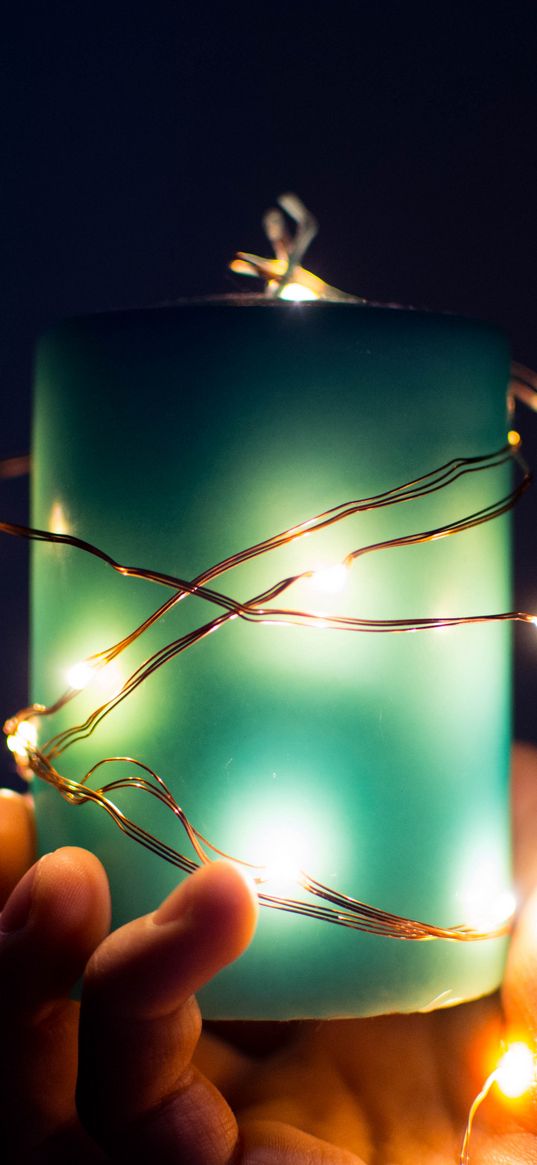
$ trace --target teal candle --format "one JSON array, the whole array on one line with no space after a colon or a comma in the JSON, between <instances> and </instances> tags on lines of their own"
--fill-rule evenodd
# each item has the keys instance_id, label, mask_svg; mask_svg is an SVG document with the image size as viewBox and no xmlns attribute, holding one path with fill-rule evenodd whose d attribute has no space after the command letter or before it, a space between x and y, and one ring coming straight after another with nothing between
<instances>
[{"instance_id":1,"label":"teal candle","mask_svg":"<svg viewBox=\"0 0 537 1165\"><path fill-rule=\"evenodd\" d=\"M42 340L37 363L33 463L33 525L93 542L120 562L192 580L213 564L341 503L382 493L456 458L490 453L505 445L509 353L504 337L488 325L452 317L350 304L235 303L226 301L98 316L60 325ZM304 900L298 868L339 891L398 915L445 927L467 924L489 929L509 890L508 760L510 736L510 635L507 623L478 624L400 634L361 633L234 618L151 675L97 727L55 761L60 774L79 780L101 757L132 756L163 777L191 824L215 845L239 859L266 866L268 891ZM364 555L342 565L356 548L453 523L510 492L509 466L467 475L418 500L355 515L232 568L209 585L243 603L286 577L313 571L272 602L272 606L372 619L429 618L493 613L510 609L509 521L506 516L451 537ZM265 908L251 949L200 993L206 1017L269 1018L364 1015L444 1006L494 990L501 977L506 942L402 941ZM151 615L172 593L143 580L125 578L71 546L43 544L33 548L33 699L53 704L73 664L116 643ZM116 924L155 907L177 882L177 869L124 836L98 804L66 804L56 789L36 778L34 785L41 850L72 842L99 854L111 878ZM78 723L158 649L223 613L220 606L188 596L109 664L77 698L39 725L40 741ZM196 856L178 819L150 796L132 787L114 797L121 809L152 834L192 858ZM97 771L92 786L126 775L118 761Z\"/></svg>"}]
</instances>

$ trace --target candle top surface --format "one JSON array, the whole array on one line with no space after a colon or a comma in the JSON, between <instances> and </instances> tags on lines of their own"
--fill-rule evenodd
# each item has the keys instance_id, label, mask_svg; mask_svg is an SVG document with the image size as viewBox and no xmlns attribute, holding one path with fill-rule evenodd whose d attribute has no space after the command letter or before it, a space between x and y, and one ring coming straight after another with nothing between
<instances>
[{"instance_id":1,"label":"candle top surface","mask_svg":"<svg viewBox=\"0 0 537 1165\"><path fill-rule=\"evenodd\" d=\"M65 317L65 319L92 318L96 316L110 316L163 312L186 307L254 307L300 313L306 311L355 311L358 307L361 313L380 312L444 317L475 320L482 323L477 317L469 317L451 309L441 309L389 301L364 300L357 297L348 296L345 300L337 301L320 298L292 301L259 293L237 292L182 296L165 301L99 310Z\"/></svg>"},{"instance_id":2,"label":"candle top surface","mask_svg":"<svg viewBox=\"0 0 537 1165\"><path fill-rule=\"evenodd\" d=\"M250 309L247 314L252 319L271 321L268 328L283 325L286 330L290 321L304 327L314 323L323 327L336 323L348 329L352 320L352 328L364 332L368 330L410 328L423 330L440 328L449 332L460 329L469 332L493 335L508 342L501 328L492 322L446 310L435 310L407 305L348 299L340 302L320 299L300 302L290 302L260 294L231 293L203 296L183 297L168 302L136 307L126 307L65 317L50 326L42 335L41 341L80 328L108 332L136 326L161 327L176 326L190 315L189 326L195 315L206 322L211 318L236 327L238 319L244 320L244 314L232 310L238 308Z\"/></svg>"}]
</instances>

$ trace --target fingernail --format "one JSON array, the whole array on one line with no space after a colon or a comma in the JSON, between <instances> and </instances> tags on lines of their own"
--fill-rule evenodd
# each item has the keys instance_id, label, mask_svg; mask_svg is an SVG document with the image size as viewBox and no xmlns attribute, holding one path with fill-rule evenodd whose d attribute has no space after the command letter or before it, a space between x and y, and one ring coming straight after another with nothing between
<instances>
[{"instance_id":1,"label":"fingernail","mask_svg":"<svg viewBox=\"0 0 537 1165\"><path fill-rule=\"evenodd\" d=\"M33 894L37 872L43 858L41 858L23 877L12 892L0 916L0 933L11 934L23 929L30 916L33 899Z\"/></svg>"},{"instance_id":2,"label":"fingernail","mask_svg":"<svg viewBox=\"0 0 537 1165\"><path fill-rule=\"evenodd\" d=\"M211 901L217 910L220 902L224 909L228 910L230 901L236 901L238 891L241 911L245 904L245 891L247 890L255 914L257 907L257 897L253 881L248 872L230 860L225 860L202 865L177 887L161 905L153 916L153 921L157 926L180 921L186 926L195 921L202 903L205 912L207 901ZM240 882L245 885L240 888Z\"/></svg>"}]
</instances>

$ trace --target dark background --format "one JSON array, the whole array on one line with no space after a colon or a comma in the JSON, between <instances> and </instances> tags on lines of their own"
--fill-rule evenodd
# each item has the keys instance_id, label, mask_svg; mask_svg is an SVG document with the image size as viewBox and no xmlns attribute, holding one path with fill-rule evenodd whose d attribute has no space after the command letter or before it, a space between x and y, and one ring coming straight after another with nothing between
<instances>
[{"instance_id":1,"label":"dark background","mask_svg":"<svg viewBox=\"0 0 537 1165\"><path fill-rule=\"evenodd\" d=\"M28 451L33 351L36 337L46 325L66 315L162 302L183 295L234 290L240 282L225 271L235 248L266 252L259 218L278 193L295 189L320 220L321 230L305 264L336 286L376 299L450 310L495 321L509 333L516 359L537 368L536 232L537 4L488 4L318 3L183 4L156 0L149 4L22 4L2 27L2 256L0 334L1 396L0 457ZM2 614L0 716L15 711L27 698L27 547L5 536L0 542ZM516 630L516 729L520 736L537 741L537 640L531 627ZM536 494L528 495L516 514L516 603L537 612ZM0 513L8 519L25 520L27 482L4 482ZM529 460L537 466L537 417L522 409L518 420ZM3 749L1 773L10 780L12 762Z\"/></svg>"}]
</instances>

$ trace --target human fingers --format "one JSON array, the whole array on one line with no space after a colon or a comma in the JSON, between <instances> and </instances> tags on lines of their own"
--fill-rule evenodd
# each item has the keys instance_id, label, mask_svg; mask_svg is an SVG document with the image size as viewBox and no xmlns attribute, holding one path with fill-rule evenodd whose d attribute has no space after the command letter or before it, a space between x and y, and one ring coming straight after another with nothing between
<instances>
[{"instance_id":1,"label":"human fingers","mask_svg":"<svg viewBox=\"0 0 537 1165\"><path fill-rule=\"evenodd\" d=\"M77 1005L68 999L68 993L83 970L87 960L108 929L110 909L107 880L99 861L91 854L77 848L66 848L47 855L29 869L11 894L0 917L0 1021L3 1059L8 1068L0 1094L0 1107L3 1111L3 1152L8 1135L22 1160L75 1117L74 1096L76 1078L77 1030Z\"/></svg>"},{"instance_id":2,"label":"human fingers","mask_svg":"<svg viewBox=\"0 0 537 1165\"><path fill-rule=\"evenodd\" d=\"M243 952L252 936L257 916L257 901L253 887L234 864L220 861L202 868L178 887L155 913L137 920L110 935L90 960L85 978L81 1009L78 1102L81 1119L95 1139L116 1159L145 1160L158 1159L161 1165L180 1160L187 1165L227 1165L239 1150L239 1135L234 1114L212 1084L190 1064L200 1032L200 1014L192 993Z\"/></svg>"},{"instance_id":3,"label":"human fingers","mask_svg":"<svg viewBox=\"0 0 537 1165\"><path fill-rule=\"evenodd\" d=\"M519 895L524 899L537 884L537 848L535 841L537 830L537 747L526 743L516 743L513 749L512 768L512 803L515 879Z\"/></svg>"},{"instance_id":4,"label":"human fingers","mask_svg":"<svg viewBox=\"0 0 537 1165\"><path fill-rule=\"evenodd\" d=\"M35 837L33 807L30 797L21 795L7 789L0 789L0 910L17 883L35 859Z\"/></svg>"},{"instance_id":5,"label":"human fingers","mask_svg":"<svg viewBox=\"0 0 537 1165\"><path fill-rule=\"evenodd\" d=\"M522 912L511 944L503 987L503 1000L507 1029L512 1037L529 1043L534 1051L537 1046L537 892L533 892ZM537 1134L537 1087L532 1087L519 1102L509 1102L525 1125Z\"/></svg>"},{"instance_id":6,"label":"human fingers","mask_svg":"<svg viewBox=\"0 0 537 1165\"><path fill-rule=\"evenodd\" d=\"M321 1140L283 1122L268 1120L255 1120L242 1126L241 1146L242 1153L238 1160L238 1165L364 1165L363 1160L350 1151Z\"/></svg>"}]
</instances>

